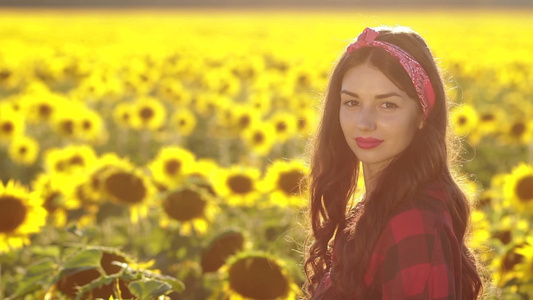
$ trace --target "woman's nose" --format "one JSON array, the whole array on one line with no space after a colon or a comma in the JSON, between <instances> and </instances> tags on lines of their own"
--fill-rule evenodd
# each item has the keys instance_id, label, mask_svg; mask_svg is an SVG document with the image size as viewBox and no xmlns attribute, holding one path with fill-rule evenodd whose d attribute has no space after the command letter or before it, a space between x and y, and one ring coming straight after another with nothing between
<instances>
[{"instance_id":1,"label":"woman's nose","mask_svg":"<svg viewBox=\"0 0 533 300\"><path fill-rule=\"evenodd\" d=\"M357 123L356 125L359 130L364 131L371 131L375 129L376 128L375 121L375 113L372 109L368 108L364 108L359 111L359 113L357 116Z\"/></svg>"}]
</instances>

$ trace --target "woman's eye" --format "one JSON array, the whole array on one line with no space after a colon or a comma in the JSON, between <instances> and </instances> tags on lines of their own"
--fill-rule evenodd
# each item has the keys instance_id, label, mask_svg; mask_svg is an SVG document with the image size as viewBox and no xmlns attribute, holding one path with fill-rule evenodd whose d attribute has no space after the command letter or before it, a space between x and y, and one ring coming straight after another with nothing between
<instances>
[{"instance_id":1,"label":"woman's eye","mask_svg":"<svg viewBox=\"0 0 533 300\"><path fill-rule=\"evenodd\" d=\"M353 107L358 105L358 101L352 100L348 100L344 102L344 104L350 107Z\"/></svg>"},{"instance_id":2,"label":"woman's eye","mask_svg":"<svg viewBox=\"0 0 533 300\"><path fill-rule=\"evenodd\" d=\"M394 103L390 102L386 102L382 104L382 107L389 109L393 108L397 108L398 106Z\"/></svg>"}]
</instances>

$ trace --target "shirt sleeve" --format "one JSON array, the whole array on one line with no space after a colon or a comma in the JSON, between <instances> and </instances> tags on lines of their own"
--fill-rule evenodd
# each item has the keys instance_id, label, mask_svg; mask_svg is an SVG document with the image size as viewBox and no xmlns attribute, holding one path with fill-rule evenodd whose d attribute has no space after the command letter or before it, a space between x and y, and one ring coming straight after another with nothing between
<instances>
[{"instance_id":1,"label":"shirt sleeve","mask_svg":"<svg viewBox=\"0 0 533 300\"><path fill-rule=\"evenodd\" d=\"M460 281L456 282L456 268L460 266L460 259L458 265L456 260L461 258L457 241L452 230L445 221L444 217L433 212L413 208L402 212L396 215L391 219L382 235L383 239L380 243L383 247L376 257L381 257L377 270L380 280L382 299L391 300L407 299L411 300L418 299L447 300L456 299L456 293L460 291Z\"/></svg>"}]
</instances>

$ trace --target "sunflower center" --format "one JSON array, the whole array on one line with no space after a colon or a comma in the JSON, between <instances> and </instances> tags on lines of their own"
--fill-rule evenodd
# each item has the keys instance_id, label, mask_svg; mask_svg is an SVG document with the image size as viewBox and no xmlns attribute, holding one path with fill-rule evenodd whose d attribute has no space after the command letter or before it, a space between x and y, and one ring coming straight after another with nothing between
<instances>
[{"instance_id":1,"label":"sunflower center","mask_svg":"<svg viewBox=\"0 0 533 300\"><path fill-rule=\"evenodd\" d=\"M299 130L306 128L307 124L306 120L304 119L299 119L297 123L298 129L301 129Z\"/></svg>"},{"instance_id":2,"label":"sunflower center","mask_svg":"<svg viewBox=\"0 0 533 300\"><path fill-rule=\"evenodd\" d=\"M459 116L458 123L459 125L463 125L467 123L467 118L463 116L461 116L460 118Z\"/></svg>"},{"instance_id":3,"label":"sunflower center","mask_svg":"<svg viewBox=\"0 0 533 300\"><path fill-rule=\"evenodd\" d=\"M181 161L177 160L170 160L166 162L164 166L165 172L167 174L172 176L177 174L181 168Z\"/></svg>"},{"instance_id":4,"label":"sunflower center","mask_svg":"<svg viewBox=\"0 0 533 300\"><path fill-rule=\"evenodd\" d=\"M246 127L250 124L250 120L251 122L250 116L246 115L245 115L240 118L239 119L239 125L245 128Z\"/></svg>"},{"instance_id":5,"label":"sunflower center","mask_svg":"<svg viewBox=\"0 0 533 300\"><path fill-rule=\"evenodd\" d=\"M229 270L229 281L231 289L248 298L257 299L274 299L286 296L288 292L289 285L288 281L277 264L273 261L265 257L246 257L234 263Z\"/></svg>"},{"instance_id":6,"label":"sunflower center","mask_svg":"<svg viewBox=\"0 0 533 300\"><path fill-rule=\"evenodd\" d=\"M154 112L151 108L147 107L144 107L140 112L140 117L145 121L150 119L154 116Z\"/></svg>"},{"instance_id":7,"label":"sunflower center","mask_svg":"<svg viewBox=\"0 0 533 300\"><path fill-rule=\"evenodd\" d=\"M522 123L515 123L511 128L511 134L516 137L520 137L525 131L525 125Z\"/></svg>"},{"instance_id":8,"label":"sunflower center","mask_svg":"<svg viewBox=\"0 0 533 300\"><path fill-rule=\"evenodd\" d=\"M84 161L83 157L79 156L80 155L76 155L70 158L69 162L71 165L76 165L83 166L85 165L85 161Z\"/></svg>"},{"instance_id":9,"label":"sunflower center","mask_svg":"<svg viewBox=\"0 0 533 300\"><path fill-rule=\"evenodd\" d=\"M481 120L486 122L491 121L495 119L495 116L493 114L487 113L489 114L485 114L481 116Z\"/></svg>"},{"instance_id":10,"label":"sunflower center","mask_svg":"<svg viewBox=\"0 0 533 300\"><path fill-rule=\"evenodd\" d=\"M84 120L82 124L83 129L86 130L90 130L92 127L92 123L89 121L88 120Z\"/></svg>"},{"instance_id":11,"label":"sunflower center","mask_svg":"<svg viewBox=\"0 0 533 300\"><path fill-rule=\"evenodd\" d=\"M252 189L252 181L249 177L242 175L236 175L229 178L228 177L227 183L230 188L234 193L239 194L245 194L249 193Z\"/></svg>"},{"instance_id":12,"label":"sunflower center","mask_svg":"<svg viewBox=\"0 0 533 300\"><path fill-rule=\"evenodd\" d=\"M147 191L142 179L132 174L118 172L109 176L104 183L105 188L118 202L126 204L136 204L142 202L145 196Z\"/></svg>"},{"instance_id":13,"label":"sunflower center","mask_svg":"<svg viewBox=\"0 0 533 300\"><path fill-rule=\"evenodd\" d=\"M48 118L52 111L52 108L47 104L41 104L38 109L39 115L43 118Z\"/></svg>"},{"instance_id":14,"label":"sunflower center","mask_svg":"<svg viewBox=\"0 0 533 300\"><path fill-rule=\"evenodd\" d=\"M533 175L528 176L521 179L520 180L516 186L516 193L518 197L519 197L521 201L532 201L533 199Z\"/></svg>"},{"instance_id":15,"label":"sunflower center","mask_svg":"<svg viewBox=\"0 0 533 300\"><path fill-rule=\"evenodd\" d=\"M256 132L253 136L253 140L254 144L262 144L264 142L265 138L265 137L264 133L260 132Z\"/></svg>"},{"instance_id":16,"label":"sunflower center","mask_svg":"<svg viewBox=\"0 0 533 300\"><path fill-rule=\"evenodd\" d=\"M285 132L287 128L287 126L285 122L279 122L276 124L276 128L277 132Z\"/></svg>"},{"instance_id":17,"label":"sunflower center","mask_svg":"<svg viewBox=\"0 0 533 300\"><path fill-rule=\"evenodd\" d=\"M123 113L122 115L122 119L125 123L126 122L130 119L130 114L128 113Z\"/></svg>"},{"instance_id":18,"label":"sunflower center","mask_svg":"<svg viewBox=\"0 0 533 300\"><path fill-rule=\"evenodd\" d=\"M12 123L8 122L5 123L1 125L3 126L1 127L2 131L8 134L10 134L14 129L14 125Z\"/></svg>"},{"instance_id":19,"label":"sunflower center","mask_svg":"<svg viewBox=\"0 0 533 300\"><path fill-rule=\"evenodd\" d=\"M186 125L188 123L183 119L182 118L179 122L179 125L182 126Z\"/></svg>"},{"instance_id":20,"label":"sunflower center","mask_svg":"<svg viewBox=\"0 0 533 300\"><path fill-rule=\"evenodd\" d=\"M298 186L300 181L302 177L302 173L295 170L287 172L285 172L281 173L277 182L278 186L285 194L290 195L296 195L298 192Z\"/></svg>"},{"instance_id":21,"label":"sunflower center","mask_svg":"<svg viewBox=\"0 0 533 300\"><path fill-rule=\"evenodd\" d=\"M12 73L10 71L6 70L2 70L0 73L0 80L4 80L8 79L11 75Z\"/></svg>"},{"instance_id":22,"label":"sunflower center","mask_svg":"<svg viewBox=\"0 0 533 300\"><path fill-rule=\"evenodd\" d=\"M69 134L69 135L73 134L74 128L74 122L71 120L66 120L61 123L61 127L65 133Z\"/></svg>"},{"instance_id":23,"label":"sunflower center","mask_svg":"<svg viewBox=\"0 0 533 300\"><path fill-rule=\"evenodd\" d=\"M23 146L19 148L18 151L20 155L23 155L27 153L28 149L24 146Z\"/></svg>"},{"instance_id":24,"label":"sunflower center","mask_svg":"<svg viewBox=\"0 0 533 300\"><path fill-rule=\"evenodd\" d=\"M0 233L8 233L13 231L19 227L24 221L26 217L27 212L26 208L19 198L14 197L12 196L6 195L0 198Z\"/></svg>"},{"instance_id":25,"label":"sunflower center","mask_svg":"<svg viewBox=\"0 0 533 300\"><path fill-rule=\"evenodd\" d=\"M169 217L179 221L186 221L203 216L205 207L207 203L201 196L201 195L191 190L185 190L181 191L175 192L165 198L164 203L164 208Z\"/></svg>"},{"instance_id":26,"label":"sunflower center","mask_svg":"<svg viewBox=\"0 0 533 300\"><path fill-rule=\"evenodd\" d=\"M499 239L502 243L506 245L510 243L512 238L511 233L509 230L504 230L506 231L500 231L495 234L495 237Z\"/></svg>"}]
</instances>

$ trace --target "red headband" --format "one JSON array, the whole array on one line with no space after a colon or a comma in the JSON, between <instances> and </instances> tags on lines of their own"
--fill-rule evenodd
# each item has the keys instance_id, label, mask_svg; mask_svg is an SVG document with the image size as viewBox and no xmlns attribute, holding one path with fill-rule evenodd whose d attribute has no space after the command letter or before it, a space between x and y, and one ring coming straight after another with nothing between
<instances>
[{"instance_id":1,"label":"red headband","mask_svg":"<svg viewBox=\"0 0 533 300\"><path fill-rule=\"evenodd\" d=\"M383 49L396 58L408 74L416 90L425 117L426 119L435 103L435 94L430 80L427 74L421 65L408 53L396 45L386 42L374 40L379 34L379 32L367 27L358 37L356 42L349 45L346 50L349 53L360 48L369 47L375 47Z\"/></svg>"}]
</instances>

